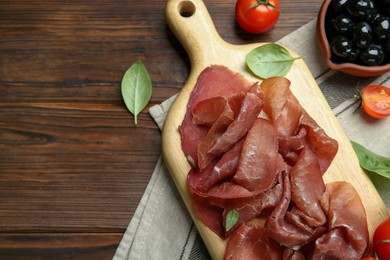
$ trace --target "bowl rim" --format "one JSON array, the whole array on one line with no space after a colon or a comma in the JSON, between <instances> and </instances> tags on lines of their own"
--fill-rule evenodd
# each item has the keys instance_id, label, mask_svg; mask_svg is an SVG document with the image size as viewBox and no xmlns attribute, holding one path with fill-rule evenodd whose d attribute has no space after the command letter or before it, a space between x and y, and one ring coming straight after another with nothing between
<instances>
[{"instance_id":1,"label":"bowl rim","mask_svg":"<svg viewBox=\"0 0 390 260\"><path fill-rule=\"evenodd\" d=\"M331 69L345 72L346 73L358 76L372 76L384 74L386 72L390 71L390 63L378 66L368 66L360 65L348 62L342 63L335 63L331 61L331 54L330 45L326 35L325 28L325 19L327 11L332 1L333 0L324 0L318 14L317 21L317 41L319 46L322 53L325 58L327 66Z\"/></svg>"}]
</instances>

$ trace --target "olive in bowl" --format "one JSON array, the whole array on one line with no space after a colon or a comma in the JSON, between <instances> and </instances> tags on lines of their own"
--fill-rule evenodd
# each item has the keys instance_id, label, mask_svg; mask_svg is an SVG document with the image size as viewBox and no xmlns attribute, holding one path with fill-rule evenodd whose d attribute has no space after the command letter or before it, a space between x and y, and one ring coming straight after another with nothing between
<instances>
[{"instance_id":1,"label":"olive in bowl","mask_svg":"<svg viewBox=\"0 0 390 260\"><path fill-rule=\"evenodd\" d=\"M380 75L390 71L390 0L324 0L318 15L317 22L317 41L322 54L325 57L327 66L331 69L343 72L351 75L364 77Z\"/></svg>"}]
</instances>

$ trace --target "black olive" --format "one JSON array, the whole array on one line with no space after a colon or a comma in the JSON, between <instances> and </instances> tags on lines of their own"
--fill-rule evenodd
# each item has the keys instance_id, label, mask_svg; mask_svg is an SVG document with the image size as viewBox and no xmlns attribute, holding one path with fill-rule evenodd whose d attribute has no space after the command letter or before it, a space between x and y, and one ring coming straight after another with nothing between
<instances>
[{"instance_id":1,"label":"black olive","mask_svg":"<svg viewBox=\"0 0 390 260\"><path fill-rule=\"evenodd\" d=\"M373 26L372 28L374 36L379 40L382 41L386 40L390 38L390 20L388 17L384 16L378 16L373 22Z\"/></svg>"},{"instance_id":2,"label":"black olive","mask_svg":"<svg viewBox=\"0 0 390 260\"><path fill-rule=\"evenodd\" d=\"M355 22L347 16L343 14L339 14L333 21L333 28L339 33L346 34L349 30L355 26Z\"/></svg>"},{"instance_id":3,"label":"black olive","mask_svg":"<svg viewBox=\"0 0 390 260\"><path fill-rule=\"evenodd\" d=\"M372 36L372 30L370 25L366 22L361 22L357 24L353 31L353 41L356 45L356 46L360 48L364 48L368 46L371 42Z\"/></svg>"},{"instance_id":4,"label":"black olive","mask_svg":"<svg viewBox=\"0 0 390 260\"><path fill-rule=\"evenodd\" d=\"M377 13L377 9L374 2L371 0L349 0L347 3L346 8L347 12L354 17L361 20L368 21L369 21L373 19Z\"/></svg>"},{"instance_id":5,"label":"black olive","mask_svg":"<svg viewBox=\"0 0 390 260\"><path fill-rule=\"evenodd\" d=\"M331 43L331 49L334 54L339 57L347 57L348 55L352 50L352 44L350 40L347 37L339 35L334 38L333 39Z\"/></svg>"},{"instance_id":6,"label":"black olive","mask_svg":"<svg viewBox=\"0 0 390 260\"><path fill-rule=\"evenodd\" d=\"M380 46L376 45L370 45L368 48L361 52L359 57L363 64L370 66L376 66L381 64L385 59L385 54Z\"/></svg>"},{"instance_id":7,"label":"black olive","mask_svg":"<svg viewBox=\"0 0 390 260\"><path fill-rule=\"evenodd\" d=\"M332 0L332 6L335 12L340 12L344 10L342 9L345 9L346 4L348 0Z\"/></svg>"},{"instance_id":8,"label":"black olive","mask_svg":"<svg viewBox=\"0 0 390 260\"><path fill-rule=\"evenodd\" d=\"M360 54L360 49L352 49L351 52L348 53L346 57L345 57L347 61L352 62L357 62Z\"/></svg>"}]
</instances>

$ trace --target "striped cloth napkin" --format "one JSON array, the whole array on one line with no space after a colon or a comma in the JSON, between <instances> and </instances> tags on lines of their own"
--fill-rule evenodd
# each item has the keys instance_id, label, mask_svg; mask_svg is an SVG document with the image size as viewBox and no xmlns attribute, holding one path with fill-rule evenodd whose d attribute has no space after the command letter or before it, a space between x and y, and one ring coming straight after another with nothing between
<instances>
[{"instance_id":1,"label":"striped cloth napkin","mask_svg":"<svg viewBox=\"0 0 390 260\"><path fill-rule=\"evenodd\" d=\"M192 259L196 260L211 259L203 242L195 227L179 194L161 158L160 158L156 166L150 181L135 213L114 256L113 260L132 259ZM349 139L358 142L373 151L386 157L390 157L390 118L379 120L373 120L358 110L359 103L354 97L359 87L371 84L377 84L390 86L390 72L379 77L360 78L327 69L316 43L315 33L316 19L281 39L278 43L291 49L302 56ZM149 112L161 129L168 111L176 96L173 96L161 104L150 108ZM389 210L390 210L390 180L380 176L370 176L374 184Z\"/></svg>"}]
</instances>

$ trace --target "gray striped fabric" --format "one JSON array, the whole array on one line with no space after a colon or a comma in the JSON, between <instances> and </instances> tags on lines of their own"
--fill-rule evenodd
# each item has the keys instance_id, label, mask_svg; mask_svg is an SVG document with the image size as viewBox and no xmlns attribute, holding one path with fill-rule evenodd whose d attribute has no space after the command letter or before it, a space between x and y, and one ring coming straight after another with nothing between
<instances>
[{"instance_id":1,"label":"gray striped fabric","mask_svg":"<svg viewBox=\"0 0 390 260\"><path fill-rule=\"evenodd\" d=\"M132 259L185 259L194 260L211 259L194 225L166 168L160 158L157 164L149 184L116 252L113 260ZM390 158L390 118L375 121L356 111L359 104L354 97L357 91L365 85L372 84L390 85L390 73L378 77L360 78L329 70L326 66L316 44L315 29L316 19L280 40L279 43L293 50L304 58L316 81L345 132L350 139L360 143L379 154ZM170 106L175 97L172 97L159 105L152 107L149 112L161 129ZM388 209L390 208L390 180L377 176L370 176L383 199Z\"/></svg>"}]
</instances>

